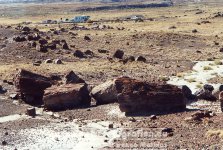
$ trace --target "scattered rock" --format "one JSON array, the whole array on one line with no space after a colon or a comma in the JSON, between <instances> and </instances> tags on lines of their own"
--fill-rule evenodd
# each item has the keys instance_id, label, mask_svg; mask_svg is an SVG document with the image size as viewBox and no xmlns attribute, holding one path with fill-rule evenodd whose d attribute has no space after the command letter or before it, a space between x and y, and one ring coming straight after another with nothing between
<instances>
[{"instance_id":1,"label":"scattered rock","mask_svg":"<svg viewBox=\"0 0 223 150\"><path fill-rule=\"evenodd\" d=\"M197 33L198 32L197 29L193 29L192 32L193 33Z\"/></svg>"},{"instance_id":2,"label":"scattered rock","mask_svg":"<svg viewBox=\"0 0 223 150\"><path fill-rule=\"evenodd\" d=\"M219 97L221 110L223 113L223 92L220 92Z\"/></svg>"},{"instance_id":3,"label":"scattered rock","mask_svg":"<svg viewBox=\"0 0 223 150\"><path fill-rule=\"evenodd\" d=\"M66 50L69 50L69 47L67 43L65 41L62 45L62 48Z\"/></svg>"},{"instance_id":4,"label":"scattered rock","mask_svg":"<svg viewBox=\"0 0 223 150\"><path fill-rule=\"evenodd\" d=\"M214 89L215 88L211 85L205 84L202 89L199 90L194 93L196 94L194 94L197 98L198 99L208 100L213 101L217 100L217 99L212 93L212 92Z\"/></svg>"},{"instance_id":5,"label":"scattered rock","mask_svg":"<svg viewBox=\"0 0 223 150\"><path fill-rule=\"evenodd\" d=\"M70 71L67 73L66 74L64 78L64 82L65 84L78 83L84 83L86 82L72 71Z\"/></svg>"},{"instance_id":6,"label":"scattered rock","mask_svg":"<svg viewBox=\"0 0 223 150\"><path fill-rule=\"evenodd\" d=\"M21 42L26 41L26 38L23 36L17 36L12 39L16 42Z\"/></svg>"},{"instance_id":7,"label":"scattered rock","mask_svg":"<svg viewBox=\"0 0 223 150\"><path fill-rule=\"evenodd\" d=\"M44 45L48 43L49 42L45 39L40 39L39 42L40 45Z\"/></svg>"},{"instance_id":8,"label":"scattered rock","mask_svg":"<svg viewBox=\"0 0 223 150\"><path fill-rule=\"evenodd\" d=\"M83 53L88 56L93 57L94 55L93 51L89 50L87 50Z\"/></svg>"},{"instance_id":9,"label":"scattered rock","mask_svg":"<svg viewBox=\"0 0 223 150\"><path fill-rule=\"evenodd\" d=\"M63 61L59 59L55 59L54 62L56 64L64 64L61 62Z\"/></svg>"},{"instance_id":10,"label":"scattered rock","mask_svg":"<svg viewBox=\"0 0 223 150\"><path fill-rule=\"evenodd\" d=\"M112 124L109 124L108 128L111 129L115 128L113 127L115 126L111 123Z\"/></svg>"},{"instance_id":11,"label":"scattered rock","mask_svg":"<svg viewBox=\"0 0 223 150\"><path fill-rule=\"evenodd\" d=\"M177 87L180 88L182 91L184 95L184 97L188 100L192 100L196 99L196 96L192 94L192 92L188 86L184 85L180 86Z\"/></svg>"},{"instance_id":12,"label":"scattered rock","mask_svg":"<svg viewBox=\"0 0 223 150\"><path fill-rule=\"evenodd\" d=\"M90 106L91 100L88 89L86 84L81 84L81 83L79 84L68 84L57 87L58 86L53 86L45 90L43 101L44 101L44 107L50 110L61 110L68 109L76 107L86 106Z\"/></svg>"},{"instance_id":13,"label":"scattered rock","mask_svg":"<svg viewBox=\"0 0 223 150\"><path fill-rule=\"evenodd\" d=\"M14 100L15 100L19 98L19 94L17 93L13 93L15 94L10 94L9 97Z\"/></svg>"},{"instance_id":14,"label":"scattered rock","mask_svg":"<svg viewBox=\"0 0 223 150\"><path fill-rule=\"evenodd\" d=\"M145 63L146 62L146 58L145 58L142 56L138 56L136 59L136 61L144 62Z\"/></svg>"},{"instance_id":15,"label":"scattered rock","mask_svg":"<svg viewBox=\"0 0 223 150\"><path fill-rule=\"evenodd\" d=\"M152 115L151 114L150 119L153 120L157 119L157 116L156 115Z\"/></svg>"},{"instance_id":16,"label":"scattered rock","mask_svg":"<svg viewBox=\"0 0 223 150\"><path fill-rule=\"evenodd\" d=\"M109 51L107 50L102 49L98 49L98 52L101 53L109 53Z\"/></svg>"},{"instance_id":17,"label":"scattered rock","mask_svg":"<svg viewBox=\"0 0 223 150\"><path fill-rule=\"evenodd\" d=\"M8 144L7 143L4 139L2 142L3 147L4 146Z\"/></svg>"},{"instance_id":18,"label":"scattered rock","mask_svg":"<svg viewBox=\"0 0 223 150\"><path fill-rule=\"evenodd\" d=\"M43 52L47 52L48 50L47 49L48 47L44 45L37 45L36 48L37 51Z\"/></svg>"},{"instance_id":19,"label":"scattered rock","mask_svg":"<svg viewBox=\"0 0 223 150\"><path fill-rule=\"evenodd\" d=\"M23 27L22 30L23 31L30 32L32 30L30 28L26 26L27 27Z\"/></svg>"},{"instance_id":20,"label":"scattered rock","mask_svg":"<svg viewBox=\"0 0 223 150\"><path fill-rule=\"evenodd\" d=\"M85 58L85 56L83 52L79 50L77 50L72 54L76 57L81 58Z\"/></svg>"},{"instance_id":21,"label":"scattered rock","mask_svg":"<svg viewBox=\"0 0 223 150\"><path fill-rule=\"evenodd\" d=\"M122 59L124 55L124 52L122 50L118 50L114 53L113 57L115 58Z\"/></svg>"},{"instance_id":22,"label":"scattered rock","mask_svg":"<svg viewBox=\"0 0 223 150\"><path fill-rule=\"evenodd\" d=\"M189 117L185 118L185 121L202 121L203 118L208 118L212 117L211 114L213 112L209 111L199 111L194 113Z\"/></svg>"},{"instance_id":23,"label":"scattered rock","mask_svg":"<svg viewBox=\"0 0 223 150\"><path fill-rule=\"evenodd\" d=\"M6 88L5 90L0 84L0 94L3 94L7 92Z\"/></svg>"},{"instance_id":24,"label":"scattered rock","mask_svg":"<svg viewBox=\"0 0 223 150\"><path fill-rule=\"evenodd\" d=\"M54 50L58 47L57 46L55 43L51 43L47 45L48 48L52 50Z\"/></svg>"},{"instance_id":25,"label":"scattered rock","mask_svg":"<svg viewBox=\"0 0 223 150\"><path fill-rule=\"evenodd\" d=\"M185 110L186 106L186 102L181 89L180 89L176 86L165 84L149 83L141 81L127 77L124 77L116 79L115 83L116 85L116 89L118 93L118 101L120 109L123 112L131 113L146 112L165 112L180 111Z\"/></svg>"},{"instance_id":26,"label":"scattered rock","mask_svg":"<svg viewBox=\"0 0 223 150\"><path fill-rule=\"evenodd\" d=\"M104 104L112 103L117 102L117 93L115 85L115 80L110 80L108 81L103 83L93 88L91 92L92 97L96 100L97 105Z\"/></svg>"},{"instance_id":27,"label":"scattered rock","mask_svg":"<svg viewBox=\"0 0 223 150\"><path fill-rule=\"evenodd\" d=\"M35 107L31 107L33 108L27 108L26 113L28 116L35 117L36 115L36 111Z\"/></svg>"},{"instance_id":28,"label":"scattered rock","mask_svg":"<svg viewBox=\"0 0 223 150\"><path fill-rule=\"evenodd\" d=\"M47 59L46 58L45 63L52 63L54 61L51 59Z\"/></svg>"},{"instance_id":29,"label":"scattered rock","mask_svg":"<svg viewBox=\"0 0 223 150\"><path fill-rule=\"evenodd\" d=\"M48 78L44 76L25 70L22 69L15 75L14 82L17 89L21 94L22 98L22 100L29 104L33 105L40 104L42 103L42 99L44 92L45 89L51 86L52 86L51 80Z\"/></svg>"},{"instance_id":30,"label":"scattered rock","mask_svg":"<svg viewBox=\"0 0 223 150\"><path fill-rule=\"evenodd\" d=\"M88 36L84 36L84 40L89 41L91 41L91 38Z\"/></svg>"}]
</instances>

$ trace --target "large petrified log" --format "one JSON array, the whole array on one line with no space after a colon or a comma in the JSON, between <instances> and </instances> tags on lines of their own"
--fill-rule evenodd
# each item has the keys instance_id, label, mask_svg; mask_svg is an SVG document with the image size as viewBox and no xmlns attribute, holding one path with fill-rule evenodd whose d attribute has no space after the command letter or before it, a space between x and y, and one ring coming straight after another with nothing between
<instances>
[{"instance_id":1,"label":"large petrified log","mask_svg":"<svg viewBox=\"0 0 223 150\"><path fill-rule=\"evenodd\" d=\"M116 89L119 94L118 95L118 101L120 108L121 111L129 113L148 112L167 112L172 111L170 112L184 110L186 107L186 102L182 92L182 90L177 87L172 85L164 84L149 83L141 81L127 77L121 77L123 78L119 78L115 81L116 85Z\"/></svg>"},{"instance_id":2,"label":"large petrified log","mask_svg":"<svg viewBox=\"0 0 223 150\"><path fill-rule=\"evenodd\" d=\"M97 105L113 103L117 102L117 93L115 84L115 80L111 80L107 81L93 88L91 92L92 97L96 100Z\"/></svg>"},{"instance_id":3,"label":"large petrified log","mask_svg":"<svg viewBox=\"0 0 223 150\"><path fill-rule=\"evenodd\" d=\"M14 81L14 83L17 89L21 94L22 98L26 103L36 105L36 104L40 104L42 103L42 99L44 92L45 89L51 86L52 86L51 80L48 78L44 76L25 70L21 69L15 76Z\"/></svg>"},{"instance_id":4,"label":"large petrified log","mask_svg":"<svg viewBox=\"0 0 223 150\"><path fill-rule=\"evenodd\" d=\"M88 89L86 84L82 83L78 84L68 84L57 87L58 86L53 86L49 88L46 89L44 95L43 99L45 108L51 110L60 110L72 108L76 107L89 106L90 106L91 100Z\"/></svg>"}]
</instances>

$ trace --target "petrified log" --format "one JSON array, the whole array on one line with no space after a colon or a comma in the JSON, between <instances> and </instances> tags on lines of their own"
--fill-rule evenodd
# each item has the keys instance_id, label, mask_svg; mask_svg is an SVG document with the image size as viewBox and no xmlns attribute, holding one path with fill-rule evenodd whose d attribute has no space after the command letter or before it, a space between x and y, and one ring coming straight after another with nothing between
<instances>
[{"instance_id":1,"label":"petrified log","mask_svg":"<svg viewBox=\"0 0 223 150\"><path fill-rule=\"evenodd\" d=\"M90 106L91 100L88 89L86 84L80 83L82 84L68 84L57 87L58 86L53 86L49 88L46 89L44 95L43 99L45 108L51 110L60 110L72 108L76 107L89 106Z\"/></svg>"},{"instance_id":2,"label":"petrified log","mask_svg":"<svg viewBox=\"0 0 223 150\"><path fill-rule=\"evenodd\" d=\"M96 100L97 105L104 104L114 103L117 102L117 93L115 85L115 80L110 80L108 81L107 81L93 88L91 92L92 97Z\"/></svg>"},{"instance_id":3,"label":"petrified log","mask_svg":"<svg viewBox=\"0 0 223 150\"><path fill-rule=\"evenodd\" d=\"M127 77L121 77L123 78L118 78L115 83L116 83L116 89L118 93L118 101L120 108L121 111L129 113L148 112L167 112L172 111L170 112L184 110L186 107L186 102L181 89L180 89L176 86L165 84L149 83L141 81Z\"/></svg>"},{"instance_id":4,"label":"petrified log","mask_svg":"<svg viewBox=\"0 0 223 150\"><path fill-rule=\"evenodd\" d=\"M22 98L26 103L35 105L36 104L40 104L42 103L42 99L44 92L45 89L51 86L52 86L51 80L48 78L44 76L25 70L21 69L16 75L14 79L14 82L16 87L21 94L22 96Z\"/></svg>"}]
</instances>

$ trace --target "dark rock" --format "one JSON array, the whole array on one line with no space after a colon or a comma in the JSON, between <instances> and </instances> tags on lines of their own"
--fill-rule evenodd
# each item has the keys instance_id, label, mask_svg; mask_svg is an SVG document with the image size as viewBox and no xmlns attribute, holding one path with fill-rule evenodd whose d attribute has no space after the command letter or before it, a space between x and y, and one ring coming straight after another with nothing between
<instances>
[{"instance_id":1,"label":"dark rock","mask_svg":"<svg viewBox=\"0 0 223 150\"><path fill-rule=\"evenodd\" d=\"M70 109L75 107L90 106L91 100L88 89L86 84L81 84L81 83L79 84L68 84L57 87L58 86L53 86L45 90L43 101L44 101L44 106L46 109L53 110L59 110Z\"/></svg>"},{"instance_id":2,"label":"dark rock","mask_svg":"<svg viewBox=\"0 0 223 150\"><path fill-rule=\"evenodd\" d=\"M52 63L53 62L52 59L49 59L45 60L45 63Z\"/></svg>"},{"instance_id":3,"label":"dark rock","mask_svg":"<svg viewBox=\"0 0 223 150\"><path fill-rule=\"evenodd\" d=\"M84 36L84 40L89 41L91 41L91 38L88 36Z\"/></svg>"},{"instance_id":4,"label":"dark rock","mask_svg":"<svg viewBox=\"0 0 223 150\"><path fill-rule=\"evenodd\" d=\"M118 50L114 53L113 57L115 58L122 59L124 55L124 52L122 50Z\"/></svg>"},{"instance_id":5,"label":"dark rock","mask_svg":"<svg viewBox=\"0 0 223 150\"><path fill-rule=\"evenodd\" d=\"M193 33L197 33L198 32L197 29L193 29L192 32Z\"/></svg>"},{"instance_id":6,"label":"dark rock","mask_svg":"<svg viewBox=\"0 0 223 150\"><path fill-rule=\"evenodd\" d=\"M8 144L7 143L4 139L2 142L3 147L4 146Z\"/></svg>"},{"instance_id":7,"label":"dark rock","mask_svg":"<svg viewBox=\"0 0 223 150\"><path fill-rule=\"evenodd\" d=\"M108 129L113 129L114 127L115 126L111 123L111 125L110 123L108 127L110 128Z\"/></svg>"},{"instance_id":8,"label":"dark rock","mask_svg":"<svg viewBox=\"0 0 223 150\"><path fill-rule=\"evenodd\" d=\"M109 51L108 50L98 49L98 52L101 53L109 53Z\"/></svg>"},{"instance_id":9,"label":"dark rock","mask_svg":"<svg viewBox=\"0 0 223 150\"><path fill-rule=\"evenodd\" d=\"M39 42L39 44L44 45L48 43L49 42L45 39L40 39Z\"/></svg>"},{"instance_id":10,"label":"dark rock","mask_svg":"<svg viewBox=\"0 0 223 150\"><path fill-rule=\"evenodd\" d=\"M40 38L39 34L30 34L32 35L28 35L27 38L28 41L36 41L40 39L41 37Z\"/></svg>"},{"instance_id":11,"label":"dark rock","mask_svg":"<svg viewBox=\"0 0 223 150\"><path fill-rule=\"evenodd\" d=\"M157 119L157 116L156 115L152 115L151 114L150 119L153 120Z\"/></svg>"},{"instance_id":12,"label":"dark rock","mask_svg":"<svg viewBox=\"0 0 223 150\"><path fill-rule=\"evenodd\" d=\"M142 56L138 56L136 59L136 61L145 62L146 62L146 58Z\"/></svg>"},{"instance_id":13,"label":"dark rock","mask_svg":"<svg viewBox=\"0 0 223 150\"><path fill-rule=\"evenodd\" d=\"M198 98L196 99L200 99L212 101L216 101L217 99L212 93L212 92L214 89L215 88L211 85L205 84L202 89L199 90L195 92L195 94L194 95Z\"/></svg>"},{"instance_id":14,"label":"dark rock","mask_svg":"<svg viewBox=\"0 0 223 150\"><path fill-rule=\"evenodd\" d=\"M68 44L66 42L62 44L62 48L66 50L70 49L69 48Z\"/></svg>"},{"instance_id":15,"label":"dark rock","mask_svg":"<svg viewBox=\"0 0 223 150\"><path fill-rule=\"evenodd\" d=\"M113 103L117 102L117 93L115 85L115 80L110 80L108 81L103 83L93 88L91 92L92 97L96 100L97 105Z\"/></svg>"},{"instance_id":16,"label":"dark rock","mask_svg":"<svg viewBox=\"0 0 223 150\"><path fill-rule=\"evenodd\" d=\"M64 82L65 84L78 83L84 83L86 82L72 71L71 71L67 73L64 78Z\"/></svg>"},{"instance_id":17,"label":"dark rock","mask_svg":"<svg viewBox=\"0 0 223 150\"><path fill-rule=\"evenodd\" d=\"M51 80L48 78L44 76L25 70L22 69L15 75L14 82L17 89L21 94L22 98L22 100L29 104L35 105L36 104L40 104L42 103L42 99L44 92L45 89L51 86L52 86Z\"/></svg>"},{"instance_id":18,"label":"dark rock","mask_svg":"<svg viewBox=\"0 0 223 150\"><path fill-rule=\"evenodd\" d=\"M220 92L219 95L220 105L222 113L223 111L223 92Z\"/></svg>"},{"instance_id":19,"label":"dark rock","mask_svg":"<svg viewBox=\"0 0 223 150\"><path fill-rule=\"evenodd\" d=\"M118 93L118 100L119 106L121 111L129 113L148 112L167 112L180 111L185 110L186 106L186 102L182 92L182 90L175 86L166 84L149 83L141 81L127 77L124 77L116 79L115 83L116 85L116 89Z\"/></svg>"},{"instance_id":20,"label":"dark rock","mask_svg":"<svg viewBox=\"0 0 223 150\"><path fill-rule=\"evenodd\" d=\"M22 30L23 31L30 32L32 30L30 28L26 26L27 27L23 27Z\"/></svg>"},{"instance_id":21,"label":"dark rock","mask_svg":"<svg viewBox=\"0 0 223 150\"><path fill-rule=\"evenodd\" d=\"M58 40L54 39L53 41L52 39L52 43L56 44L60 44L60 40Z\"/></svg>"},{"instance_id":22,"label":"dark rock","mask_svg":"<svg viewBox=\"0 0 223 150\"><path fill-rule=\"evenodd\" d=\"M36 61L32 64L35 66L40 66L42 62L40 61Z\"/></svg>"},{"instance_id":23,"label":"dark rock","mask_svg":"<svg viewBox=\"0 0 223 150\"><path fill-rule=\"evenodd\" d=\"M16 42L22 42L26 41L26 38L23 36L16 36L12 39Z\"/></svg>"},{"instance_id":24,"label":"dark rock","mask_svg":"<svg viewBox=\"0 0 223 150\"><path fill-rule=\"evenodd\" d=\"M48 48L52 50L54 50L58 47L57 46L55 43L51 43L47 45Z\"/></svg>"},{"instance_id":25,"label":"dark rock","mask_svg":"<svg viewBox=\"0 0 223 150\"><path fill-rule=\"evenodd\" d=\"M192 94L192 92L188 86L184 85L180 86L177 87L180 88L182 91L184 95L184 97L188 100L192 100L196 99L196 96Z\"/></svg>"},{"instance_id":26,"label":"dark rock","mask_svg":"<svg viewBox=\"0 0 223 150\"><path fill-rule=\"evenodd\" d=\"M212 117L211 113L213 112L210 111L199 111L194 113L191 115L192 116L185 119L187 121L202 121L202 119L207 118L208 118Z\"/></svg>"},{"instance_id":27,"label":"dark rock","mask_svg":"<svg viewBox=\"0 0 223 150\"><path fill-rule=\"evenodd\" d=\"M63 61L59 59L55 59L54 62L56 64L64 64L61 62Z\"/></svg>"},{"instance_id":28,"label":"dark rock","mask_svg":"<svg viewBox=\"0 0 223 150\"><path fill-rule=\"evenodd\" d=\"M6 88L5 90L0 84L0 94L3 94L7 92Z\"/></svg>"},{"instance_id":29,"label":"dark rock","mask_svg":"<svg viewBox=\"0 0 223 150\"><path fill-rule=\"evenodd\" d=\"M28 116L35 117L36 115L36 111L35 107L31 107L33 108L27 108L26 113Z\"/></svg>"},{"instance_id":30,"label":"dark rock","mask_svg":"<svg viewBox=\"0 0 223 150\"><path fill-rule=\"evenodd\" d=\"M48 51L47 48L47 46L43 45L37 45L36 48L37 51L44 52L44 53Z\"/></svg>"},{"instance_id":31,"label":"dark rock","mask_svg":"<svg viewBox=\"0 0 223 150\"><path fill-rule=\"evenodd\" d=\"M36 47L37 45L38 44L34 41L35 42L30 42L30 46L32 47Z\"/></svg>"},{"instance_id":32,"label":"dark rock","mask_svg":"<svg viewBox=\"0 0 223 150\"><path fill-rule=\"evenodd\" d=\"M94 56L94 53L90 50L86 50L84 53L85 55L93 57L91 56Z\"/></svg>"},{"instance_id":33,"label":"dark rock","mask_svg":"<svg viewBox=\"0 0 223 150\"><path fill-rule=\"evenodd\" d=\"M124 59L123 62L125 64L129 62L131 62L135 61L135 57L133 56L129 56L129 57Z\"/></svg>"},{"instance_id":34,"label":"dark rock","mask_svg":"<svg viewBox=\"0 0 223 150\"><path fill-rule=\"evenodd\" d=\"M77 50L72 54L76 57L81 58L85 58L85 56L83 52L79 50Z\"/></svg>"}]
</instances>

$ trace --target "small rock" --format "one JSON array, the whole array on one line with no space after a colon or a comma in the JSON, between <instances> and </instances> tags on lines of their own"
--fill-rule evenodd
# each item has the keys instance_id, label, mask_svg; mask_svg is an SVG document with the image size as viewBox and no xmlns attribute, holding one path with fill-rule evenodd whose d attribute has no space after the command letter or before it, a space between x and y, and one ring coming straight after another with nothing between
<instances>
[{"instance_id":1,"label":"small rock","mask_svg":"<svg viewBox=\"0 0 223 150\"><path fill-rule=\"evenodd\" d=\"M152 115L151 114L150 119L153 120L157 119L157 116L156 115Z\"/></svg>"},{"instance_id":2,"label":"small rock","mask_svg":"<svg viewBox=\"0 0 223 150\"><path fill-rule=\"evenodd\" d=\"M65 42L64 44L63 42L62 48L66 50L70 49L69 48L68 44Z\"/></svg>"},{"instance_id":3,"label":"small rock","mask_svg":"<svg viewBox=\"0 0 223 150\"><path fill-rule=\"evenodd\" d=\"M8 144L7 143L4 139L2 142L3 147L4 146Z\"/></svg>"},{"instance_id":4,"label":"small rock","mask_svg":"<svg viewBox=\"0 0 223 150\"><path fill-rule=\"evenodd\" d=\"M142 57L144 56L139 56L135 59L137 60L135 61L146 62L146 58Z\"/></svg>"},{"instance_id":5,"label":"small rock","mask_svg":"<svg viewBox=\"0 0 223 150\"><path fill-rule=\"evenodd\" d=\"M129 120L129 121L134 122L138 121L134 118L132 116Z\"/></svg>"},{"instance_id":6,"label":"small rock","mask_svg":"<svg viewBox=\"0 0 223 150\"><path fill-rule=\"evenodd\" d=\"M118 50L114 53L113 57L115 58L122 59L124 55L124 52L122 50Z\"/></svg>"},{"instance_id":7,"label":"small rock","mask_svg":"<svg viewBox=\"0 0 223 150\"><path fill-rule=\"evenodd\" d=\"M35 107L31 107L33 108L27 108L26 113L28 116L35 117L36 115L36 111Z\"/></svg>"},{"instance_id":8,"label":"small rock","mask_svg":"<svg viewBox=\"0 0 223 150\"><path fill-rule=\"evenodd\" d=\"M45 39L40 39L39 42L40 45L44 45L48 43L49 42Z\"/></svg>"},{"instance_id":9,"label":"small rock","mask_svg":"<svg viewBox=\"0 0 223 150\"><path fill-rule=\"evenodd\" d=\"M197 29L193 29L192 32L193 33L197 33L198 32Z\"/></svg>"},{"instance_id":10,"label":"small rock","mask_svg":"<svg viewBox=\"0 0 223 150\"><path fill-rule=\"evenodd\" d=\"M109 53L109 51L107 50L102 49L98 49L98 52L101 53Z\"/></svg>"},{"instance_id":11,"label":"small rock","mask_svg":"<svg viewBox=\"0 0 223 150\"><path fill-rule=\"evenodd\" d=\"M14 93L16 94L10 94L10 96L9 97L14 100L18 99L19 97L18 93Z\"/></svg>"},{"instance_id":12,"label":"small rock","mask_svg":"<svg viewBox=\"0 0 223 150\"><path fill-rule=\"evenodd\" d=\"M72 54L76 57L81 58L85 58L84 53L82 51L78 50L77 50Z\"/></svg>"},{"instance_id":13,"label":"small rock","mask_svg":"<svg viewBox=\"0 0 223 150\"><path fill-rule=\"evenodd\" d=\"M52 63L53 62L52 59L49 59L45 60L45 63Z\"/></svg>"},{"instance_id":14,"label":"small rock","mask_svg":"<svg viewBox=\"0 0 223 150\"><path fill-rule=\"evenodd\" d=\"M114 127L113 124L109 124L108 128L109 126L109 129L112 129Z\"/></svg>"},{"instance_id":15,"label":"small rock","mask_svg":"<svg viewBox=\"0 0 223 150\"><path fill-rule=\"evenodd\" d=\"M91 38L88 36L84 36L84 40L89 41L91 41Z\"/></svg>"},{"instance_id":16,"label":"small rock","mask_svg":"<svg viewBox=\"0 0 223 150\"><path fill-rule=\"evenodd\" d=\"M85 55L90 56L94 56L94 53L90 50L86 50L84 53Z\"/></svg>"},{"instance_id":17,"label":"small rock","mask_svg":"<svg viewBox=\"0 0 223 150\"><path fill-rule=\"evenodd\" d=\"M31 29L30 28L26 26L27 27L23 27L22 30L23 31L30 32Z\"/></svg>"},{"instance_id":18,"label":"small rock","mask_svg":"<svg viewBox=\"0 0 223 150\"><path fill-rule=\"evenodd\" d=\"M58 59L57 59L53 62L56 64L62 64L62 60Z\"/></svg>"},{"instance_id":19,"label":"small rock","mask_svg":"<svg viewBox=\"0 0 223 150\"><path fill-rule=\"evenodd\" d=\"M64 82L65 84L78 83L84 83L86 82L72 71L68 71L70 72L67 72L64 78Z\"/></svg>"}]
</instances>

